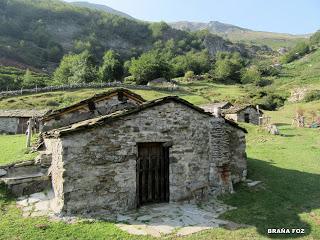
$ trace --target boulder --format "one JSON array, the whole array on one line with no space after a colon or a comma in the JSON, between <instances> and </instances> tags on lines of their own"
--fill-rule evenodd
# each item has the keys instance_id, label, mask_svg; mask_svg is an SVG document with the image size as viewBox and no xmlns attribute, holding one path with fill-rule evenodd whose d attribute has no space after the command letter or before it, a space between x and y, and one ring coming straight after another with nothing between
<instances>
[{"instance_id":1,"label":"boulder","mask_svg":"<svg viewBox=\"0 0 320 240\"><path fill-rule=\"evenodd\" d=\"M268 132L273 135L279 135L280 134L279 130L276 125L269 125L266 127Z\"/></svg>"},{"instance_id":2,"label":"boulder","mask_svg":"<svg viewBox=\"0 0 320 240\"><path fill-rule=\"evenodd\" d=\"M3 169L0 169L0 177L2 177L6 175L7 173L7 171Z\"/></svg>"}]
</instances>

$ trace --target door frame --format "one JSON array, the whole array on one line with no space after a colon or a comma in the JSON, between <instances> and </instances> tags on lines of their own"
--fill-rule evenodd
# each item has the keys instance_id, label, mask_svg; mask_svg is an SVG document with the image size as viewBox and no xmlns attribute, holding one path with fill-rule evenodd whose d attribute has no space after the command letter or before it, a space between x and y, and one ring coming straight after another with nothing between
<instances>
[{"instance_id":1,"label":"door frame","mask_svg":"<svg viewBox=\"0 0 320 240\"><path fill-rule=\"evenodd\" d=\"M137 142L136 146L137 150L136 167L136 207L138 208L142 206L143 205L145 205L140 202L140 166L141 162L139 158L139 146L143 144L159 144L161 147L162 155L166 168L164 169L165 173L165 200L163 201L158 201L161 202L169 202L170 196L170 185L169 176L170 162L169 160L170 150L169 150L172 145L172 142Z\"/></svg>"}]
</instances>

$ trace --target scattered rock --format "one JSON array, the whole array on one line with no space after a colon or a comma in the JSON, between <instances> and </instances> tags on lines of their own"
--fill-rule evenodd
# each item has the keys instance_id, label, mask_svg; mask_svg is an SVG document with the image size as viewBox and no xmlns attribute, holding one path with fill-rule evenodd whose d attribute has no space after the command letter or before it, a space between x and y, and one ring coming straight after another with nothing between
<instances>
[{"instance_id":1,"label":"scattered rock","mask_svg":"<svg viewBox=\"0 0 320 240\"><path fill-rule=\"evenodd\" d=\"M280 134L279 130L276 125L268 125L266 128L269 133L273 135L279 135Z\"/></svg>"},{"instance_id":2,"label":"scattered rock","mask_svg":"<svg viewBox=\"0 0 320 240\"><path fill-rule=\"evenodd\" d=\"M7 173L7 171L3 169L0 169L0 177L2 177L6 175Z\"/></svg>"},{"instance_id":3,"label":"scattered rock","mask_svg":"<svg viewBox=\"0 0 320 240\"><path fill-rule=\"evenodd\" d=\"M262 181L252 181L254 182L249 182L247 183L248 187L254 187L262 183Z\"/></svg>"}]
</instances>

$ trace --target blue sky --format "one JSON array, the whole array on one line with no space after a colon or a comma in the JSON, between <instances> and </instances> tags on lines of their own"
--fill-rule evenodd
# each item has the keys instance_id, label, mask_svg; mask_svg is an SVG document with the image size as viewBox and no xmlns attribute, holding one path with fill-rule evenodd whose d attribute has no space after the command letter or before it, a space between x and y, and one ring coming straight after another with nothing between
<instances>
[{"instance_id":1,"label":"blue sky","mask_svg":"<svg viewBox=\"0 0 320 240\"><path fill-rule=\"evenodd\" d=\"M165 21L169 22L183 20L205 22L216 20L221 22L228 23L255 30L277 32L283 32L295 34L301 34L314 32L320 28L320 0L86 0L89 2L107 5L117 10L122 11L138 19L149 21ZM69 3L73 0L67 0Z\"/></svg>"}]
</instances>

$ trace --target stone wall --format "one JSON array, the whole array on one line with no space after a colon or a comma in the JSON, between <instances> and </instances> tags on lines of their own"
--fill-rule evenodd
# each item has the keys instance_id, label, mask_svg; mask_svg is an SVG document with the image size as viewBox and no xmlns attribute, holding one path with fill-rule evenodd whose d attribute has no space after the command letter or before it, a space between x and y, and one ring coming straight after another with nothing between
<instances>
[{"instance_id":1,"label":"stone wall","mask_svg":"<svg viewBox=\"0 0 320 240\"><path fill-rule=\"evenodd\" d=\"M112 97L95 103L95 110L90 110L88 105L84 106L77 110L70 112L61 114L60 116L50 120L44 122L44 125L42 129L43 132L53 129L61 127L70 125L74 123L93 118L103 115L106 115L116 111L121 110L125 108L129 108L138 105L138 103L132 99L124 97L120 102L117 95Z\"/></svg>"},{"instance_id":2,"label":"stone wall","mask_svg":"<svg viewBox=\"0 0 320 240\"><path fill-rule=\"evenodd\" d=\"M259 125L259 119L260 115L256 109L252 107L249 107L242 110L235 114L227 114L224 116L228 119L232 120L236 122L245 122L245 114L249 114L250 123L257 125Z\"/></svg>"},{"instance_id":3,"label":"stone wall","mask_svg":"<svg viewBox=\"0 0 320 240\"><path fill-rule=\"evenodd\" d=\"M14 134L18 131L19 119L20 118L6 117L0 117L0 134L6 133L7 134Z\"/></svg>"},{"instance_id":4,"label":"stone wall","mask_svg":"<svg viewBox=\"0 0 320 240\"><path fill-rule=\"evenodd\" d=\"M230 161L230 165L231 179L233 183L237 183L245 179L247 175L247 164L246 145L245 134L242 130L234 128L233 126L228 125L227 124L226 129L229 139L229 147Z\"/></svg>"},{"instance_id":5,"label":"stone wall","mask_svg":"<svg viewBox=\"0 0 320 240\"><path fill-rule=\"evenodd\" d=\"M51 173L57 205L56 211L71 215L81 215L100 216L111 213L125 211L136 207L136 175L137 143L150 142L173 142L170 151L170 169L169 177L170 201L180 201L192 199L197 190L205 191L204 195L208 195L210 188L222 188L226 191L232 191L231 176L225 176L226 187L221 185L221 180L219 168L231 163L229 144L229 135L225 128L226 122L221 118L214 118L196 111L181 104L171 102L163 105L155 106L135 114L129 115L100 127L64 136L59 139L46 139L46 143L52 147L52 162Z\"/></svg>"}]
</instances>

